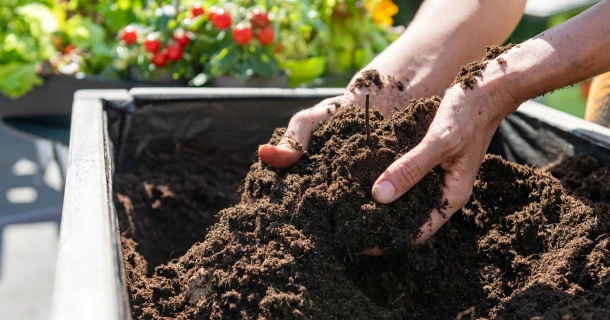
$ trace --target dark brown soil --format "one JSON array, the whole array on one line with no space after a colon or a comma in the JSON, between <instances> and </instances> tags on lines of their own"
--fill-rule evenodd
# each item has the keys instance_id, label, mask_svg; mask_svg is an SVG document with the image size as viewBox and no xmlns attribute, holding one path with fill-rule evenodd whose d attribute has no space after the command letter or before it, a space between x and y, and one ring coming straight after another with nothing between
<instances>
[{"instance_id":1,"label":"dark brown soil","mask_svg":"<svg viewBox=\"0 0 610 320\"><path fill-rule=\"evenodd\" d=\"M366 144L365 115L358 106L341 107L331 120L314 132L309 148L298 164L287 170L277 170L260 162L253 165L242 190L242 202L254 202L258 199L266 199L273 203L280 204L296 215L324 217L334 229L331 236L337 246L353 253L358 253L378 245L384 247L401 247L410 246L411 241L419 235L419 229L428 218L428 213L433 209L442 207L442 192L443 176L441 168L436 168L408 193L390 205L379 205L373 199L370 192L374 182L381 173L402 154L420 142L433 118L441 98L436 97L412 102L408 108L409 112L397 113L388 121L376 110L370 112L371 146ZM274 140L282 136L283 130L277 130Z\"/></svg>"},{"instance_id":2,"label":"dark brown soil","mask_svg":"<svg viewBox=\"0 0 610 320\"><path fill-rule=\"evenodd\" d=\"M376 85L379 89L383 88L384 84L378 71L376 70L366 70L362 72L360 77L355 80L354 84L355 88L368 88L372 85Z\"/></svg>"},{"instance_id":3,"label":"dark brown soil","mask_svg":"<svg viewBox=\"0 0 610 320\"><path fill-rule=\"evenodd\" d=\"M367 89L374 85L378 88L375 89L381 89L387 87L398 90L399 92L403 92L405 89L405 84L401 81L390 75L386 76L381 75L377 70L364 70L360 75L347 89L353 92L356 89ZM410 80L406 79L407 83Z\"/></svg>"},{"instance_id":4,"label":"dark brown soil","mask_svg":"<svg viewBox=\"0 0 610 320\"><path fill-rule=\"evenodd\" d=\"M477 81L477 78L480 78L488 63L490 61L497 58L499 64L506 64L506 60L502 58L498 58L501 54L514 47L514 44L509 44L505 46L495 46L487 47L487 52L483 59L479 62L475 61L463 66L451 85L452 86L459 83L463 89L473 89Z\"/></svg>"},{"instance_id":5,"label":"dark brown soil","mask_svg":"<svg viewBox=\"0 0 610 320\"><path fill-rule=\"evenodd\" d=\"M208 228L216 222L218 211L237 202L239 198L236 194L240 181L246 175L249 164L248 160L224 154L212 148L200 140L189 140L175 143L170 140L154 140L136 159L131 173L116 173L114 184L126 275L129 285L134 315L141 314L141 302L153 298L144 280L154 273L155 268L183 255L195 243L205 237Z\"/></svg>"},{"instance_id":6,"label":"dark brown soil","mask_svg":"<svg viewBox=\"0 0 610 320\"><path fill-rule=\"evenodd\" d=\"M146 277L140 266L144 263L129 237L122 238L134 319L160 319L164 317L183 319L285 318L340 319L454 319L461 313L463 319L473 316L503 319L527 319L538 316L548 319L608 319L610 315L610 223L607 196L596 198L592 190L598 185L607 190L610 180L596 180L595 172L608 172L599 165L585 175L570 170L587 170L588 162L576 159L581 166L558 164L551 169L571 191L566 191L559 180L546 173L505 161L495 156L487 156L478 174L471 199L431 240L419 248L408 246L432 208L443 207L440 192L443 174L438 168L398 202L390 205L380 205L371 200L370 189L375 178L399 155L413 147L424 135L438 105L439 98L415 101L405 110L384 121L377 111L371 111L372 147L366 144L363 110L352 106L341 107L331 119L314 132L309 148L297 166L286 170L277 170L259 162L253 164L241 189L241 203L219 212L219 220L182 257L157 267L152 277ZM374 245L393 248L392 254L382 257L368 257L356 254ZM176 206L174 216L191 214L192 208ZM218 166L219 160L201 158L192 165L206 167L209 160ZM143 163L141 174L148 178L155 167L148 167L149 160ZM178 174L184 165L175 157L174 172ZM271 141L277 143L284 130L278 129ZM585 190L590 187L590 199L581 200L571 195L587 197ZM130 181L136 186L147 179ZM118 210L136 212L128 206Z\"/></svg>"},{"instance_id":7,"label":"dark brown soil","mask_svg":"<svg viewBox=\"0 0 610 320\"><path fill-rule=\"evenodd\" d=\"M602 166L594 157L584 154L580 154L575 156L562 159L548 166L545 170L550 172L554 176L559 179L566 189L568 189L572 194L581 199L588 199L593 201L610 203L610 166Z\"/></svg>"}]
</instances>

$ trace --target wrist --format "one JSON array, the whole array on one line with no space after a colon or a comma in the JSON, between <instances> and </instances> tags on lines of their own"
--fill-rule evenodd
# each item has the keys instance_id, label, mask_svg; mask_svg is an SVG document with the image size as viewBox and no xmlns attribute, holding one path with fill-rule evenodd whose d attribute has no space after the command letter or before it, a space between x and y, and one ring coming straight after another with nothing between
<instances>
[{"instance_id":1,"label":"wrist","mask_svg":"<svg viewBox=\"0 0 610 320\"><path fill-rule=\"evenodd\" d=\"M480 74L475 76L476 82L472 89L463 89L466 95L470 94L487 96L492 103L488 106L501 118L505 117L516 110L522 103L533 97L531 92L532 86L531 81L527 75L530 68L521 56L518 47L514 47L492 59L487 61L483 69ZM454 86L461 89L459 83Z\"/></svg>"}]
</instances>

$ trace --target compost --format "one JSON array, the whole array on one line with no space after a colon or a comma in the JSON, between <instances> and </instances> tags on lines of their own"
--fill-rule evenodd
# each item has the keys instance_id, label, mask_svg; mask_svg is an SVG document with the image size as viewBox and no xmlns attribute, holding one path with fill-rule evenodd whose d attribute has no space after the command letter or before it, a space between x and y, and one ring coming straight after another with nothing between
<instances>
[{"instance_id":1,"label":"compost","mask_svg":"<svg viewBox=\"0 0 610 320\"><path fill-rule=\"evenodd\" d=\"M445 205L442 196L443 170L435 167L415 188L391 205L376 204L369 193L375 180L391 162L421 141L440 103L440 97L412 101L406 109L385 120L374 108L369 114L371 142L367 142L366 113L358 106L340 106L333 117L316 130L302 160L291 169L279 170L257 161L245 172L242 157L226 155L196 140L184 143L178 148L168 141L153 144L136 158L135 171L115 177L125 267L133 318L140 319L231 319L235 318L392 319L462 319L480 317L503 319L523 319L537 316L546 319L610 319L610 238L608 169L586 155L565 159L540 171L488 155L480 168L470 201L429 241L416 249L410 245L434 207L442 211ZM372 257L359 254L375 246L391 249L389 255ZM270 142L277 143L285 130L277 129ZM242 178L238 204L234 194Z\"/></svg>"}]
</instances>

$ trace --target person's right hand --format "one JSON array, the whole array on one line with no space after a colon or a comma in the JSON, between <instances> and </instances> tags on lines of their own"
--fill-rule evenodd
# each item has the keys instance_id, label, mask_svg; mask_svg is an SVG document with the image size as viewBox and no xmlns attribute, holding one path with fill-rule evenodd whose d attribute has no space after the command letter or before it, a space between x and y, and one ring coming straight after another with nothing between
<instances>
[{"instance_id":1,"label":"person's right hand","mask_svg":"<svg viewBox=\"0 0 610 320\"><path fill-rule=\"evenodd\" d=\"M312 132L317 128L322 121L329 119L336 110L336 105L347 105L352 104L364 107L366 94L369 93L370 105L378 108L385 117L389 116L394 108L402 110L412 98L409 94L409 88L400 91L396 86L389 83L387 78L382 76L382 80L388 83L381 88L377 88L374 84L367 88L360 88L350 85L345 93L339 96L327 99L311 108L300 111L291 118L285 134L277 145L266 144L259 147L258 154L262 161L276 168L282 169L290 167L297 163L308 146ZM357 74L354 78L358 78L361 74Z\"/></svg>"}]
</instances>

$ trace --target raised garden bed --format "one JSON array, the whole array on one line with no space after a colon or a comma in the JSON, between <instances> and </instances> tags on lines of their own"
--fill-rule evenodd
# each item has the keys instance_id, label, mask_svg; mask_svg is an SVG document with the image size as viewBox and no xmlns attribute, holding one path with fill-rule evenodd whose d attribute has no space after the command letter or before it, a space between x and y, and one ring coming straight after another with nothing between
<instances>
[{"instance_id":1,"label":"raised garden bed","mask_svg":"<svg viewBox=\"0 0 610 320\"><path fill-rule=\"evenodd\" d=\"M371 171L360 170L372 155L361 151L360 163L332 162L327 151L349 152L349 144L362 140L359 124L364 115L348 108L340 112L343 122L330 122L317 134L308 159L294 169L278 171L256 163L241 188L241 205L221 212L219 225L215 213L240 201L235 192L255 157L256 146L269 140L274 128L284 126L294 112L341 91L333 90L167 90L157 89L126 92L79 94L75 102L71 147L53 309L54 319L76 319L87 313L105 319L172 317L234 318L240 316L370 318L447 318L502 315L507 318L559 313L607 315L600 301L608 298L608 236L604 234L608 199L607 170L597 166L610 163L610 131L532 102L527 103L503 123L489 150L511 160L544 167L566 155L585 152L594 158L576 158L580 166L564 163L549 170L573 191L566 191L550 176L491 157L484 162L471 202L433 240L415 252L403 246L400 256L365 257L354 254L369 246L368 239L399 247L397 235L412 227L373 217L371 224L358 223L346 203L364 204L364 213L378 211L401 216L401 208L438 207L433 198L412 197L406 202L385 208L359 202L371 200L352 184L342 185L344 179L366 185L391 158L376 162ZM409 122L425 128L426 116L409 114L387 125L400 127L417 142L417 132ZM334 183L318 191L306 189L326 167L357 169L332 173ZM406 147L399 141L373 140L378 151ZM375 117L376 136L383 136L386 124ZM383 232L365 236L374 225L390 227ZM324 149L329 136L338 146ZM333 203L324 193L338 195ZM434 178L427 187L434 192ZM315 213L318 222L307 217Z\"/></svg>"}]
</instances>

